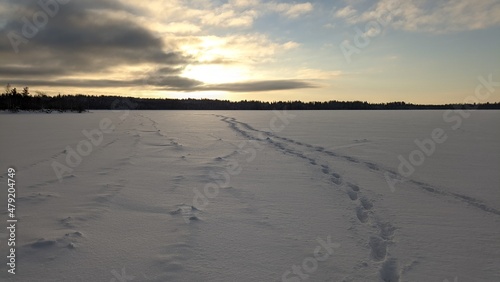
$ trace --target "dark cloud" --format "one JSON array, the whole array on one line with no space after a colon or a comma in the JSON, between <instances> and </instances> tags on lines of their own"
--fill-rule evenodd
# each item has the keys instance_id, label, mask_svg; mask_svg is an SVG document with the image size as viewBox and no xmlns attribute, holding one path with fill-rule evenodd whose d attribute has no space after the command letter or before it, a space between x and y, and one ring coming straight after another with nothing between
<instances>
[{"instance_id":1,"label":"dark cloud","mask_svg":"<svg viewBox=\"0 0 500 282\"><path fill-rule=\"evenodd\" d=\"M0 5L6 5L8 12L0 15L7 24L0 28L0 54L3 66L14 65L21 65L36 68L62 68L67 75L76 72L84 72L93 73L123 65L127 66L146 63L154 63L160 65L176 66L188 63L189 59L176 50L165 50L162 39L156 37L154 33L130 19L134 17L115 16L117 11L131 13L139 12L117 1L70 1L66 5L59 4L57 9L51 9L58 12L51 15L35 3L39 1L17 1L9 0ZM36 25L33 20L37 14L46 15L47 24L37 30ZM12 47L12 42L16 42L16 48ZM37 21L44 21L43 15ZM13 49L19 49L17 55ZM31 23L26 25L26 19ZM32 72L26 68L27 73Z\"/></svg>"},{"instance_id":2,"label":"dark cloud","mask_svg":"<svg viewBox=\"0 0 500 282\"><path fill-rule=\"evenodd\" d=\"M97 88L141 87L148 87L153 89L169 91L199 92L202 91L218 91L241 92L258 92L312 88L318 87L305 81L289 80L259 81L239 83L213 84L205 84L200 81L179 76L172 75L163 77L151 77L147 76L140 79L127 80L95 79L67 79L45 80L20 80L0 81L0 83L10 83L14 85L22 85L32 87L39 86L62 87Z\"/></svg>"},{"instance_id":3,"label":"dark cloud","mask_svg":"<svg viewBox=\"0 0 500 282\"><path fill-rule=\"evenodd\" d=\"M65 73L65 70L58 68L41 68L31 67L9 66L11 67L0 66L0 76L5 77L9 76L16 77L20 77L43 76L48 76L61 75Z\"/></svg>"},{"instance_id":4,"label":"dark cloud","mask_svg":"<svg viewBox=\"0 0 500 282\"><path fill-rule=\"evenodd\" d=\"M44 11L35 0L4 0L0 5L0 59L2 63L0 67L0 83L34 87L40 86L53 87L103 88L116 87L139 87L149 89L180 91L206 91L213 90L239 92L251 92L311 88L315 86L303 81L287 80L262 81L209 85L199 81L179 76L188 64L231 64L235 62L221 58L217 58L209 62L198 62L175 49L176 42L168 42L169 50L163 40L152 31L134 21L134 16L145 13L116 0L102 0L70 1L66 4L58 4L58 9L50 8L57 12ZM159 67L146 73L129 74L135 78L127 80L114 79L117 69L124 67L150 65L154 64ZM34 16L45 14L48 23L36 31L30 26L35 21L44 21L43 16ZM103 77L100 79L65 79L69 76L78 77L79 75ZM12 38L23 41L16 46L19 52L15 52L11 43Z\"/></svg>"},{"instance_id":5,"label":"dark cloud","mask_svg":"<svg viewBox=\"0 0 500 282\"><path fill-rule=\"evenodd\" d=\"M294 89L313 88L318 87L310 83L304 81L294 80L270 80L268 81L257 81L251 82L231 83L211 85L204 86L199 88L198 91L208 91L215 90L219 91L242 92L258 92L265 91L288 90Z\"/></svg>"},{"instance_id":6,"label":"dark cloud","mask_svg":"<svg viewBox=\"0 0 500 282\"><path fill-rule=\"evenodd\" d=\"M2 82L5 84L9 83L16 85L23 85L31 87L38 86L63 87L95 88L107 88L130 87L159 87L166 88L170 90L177 90L181 91L190 89L203 83L199 81L179 76L166 76L168 77L159 78L155 80L138 79L128 80L104 79L66 79L44 80L38 80L34 79L30 80L16 80L16 79Z\"/></svg>"},{"instance_id":7,"label":"dark cloud","mask_svg":"<svg viewBox=\"0 0 500 282\"><path fill-rule=\"evenodd\" d=\"M152 85L156 87L163 87L167 86L169 91L170 90L188 91L198 86L203 84L203 82L196 80L188 78L177 76L164 76L166 77L158 78L149 85Z\"/></svg>"},{"instance_id":8,"label":"dark cloud","mask_svg":"<svg viewBox=\"0 0 500 282\"><path fill-rule=\"evenodd\" d=\"M115 87L126 87L135 86L140 82L136 81L119 80L101 79L98 80L94 79L68 79L46 80L39 80L34 79L30 80L9 80L9 83L16 85L25 85L31 87L37 86L64 87L71 87L90 88L94 87L98 88Z\"/></svg>"}]
</instances>

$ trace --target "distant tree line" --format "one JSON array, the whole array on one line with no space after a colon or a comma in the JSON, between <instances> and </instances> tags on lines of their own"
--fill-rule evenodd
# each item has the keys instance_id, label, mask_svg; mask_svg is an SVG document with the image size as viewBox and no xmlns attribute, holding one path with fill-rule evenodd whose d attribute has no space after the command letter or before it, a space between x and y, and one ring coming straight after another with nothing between
<instances>
[{"instance_id":1,"label":"distant tree line","mask_svg":"<svg viewBox=\"0 0 500 282\"><path fill-rule=\"evenodd\" d=\"M34 111L49 112L56 111L63 112L67 111L82 112L89 110L101 110L118 109L126 104L126 108L141 110L275 110L281 110L285 109L292 110L416 110L471 109L500 109L500 103L466 104L421 105L402 102L380 103L371 103L359 101L338 101L316 102L289 101L269 102L249 100L237 101L202 99L179 99L139 98L115 96L69 95L63 95L49 96L42 92L31 95L27 86L20 92L8 85L4 93L0 95L0 110L6 110L14 112L21 111Z\"/></svg>"},{"instance_id":2,"label":"distant tree line","mask_svg":"<svg viewBox=\"0 0 500 282\"><path fill-rule=\"evenodd\" d=\"M28 87L24 87L20 93L16 88L12 88L8 84L5 89L5 92L0 95L0 110L7 110L12 112L25 111L40 111L47 112L58 111L63 112L68 111L79 112L83 112L87 110L89 105L81 104L85 95L79 95L75 96L71 95L65 95L49 96L42 92L38 92L34 95L31 95Z\"/></svg>"}]
</instances>

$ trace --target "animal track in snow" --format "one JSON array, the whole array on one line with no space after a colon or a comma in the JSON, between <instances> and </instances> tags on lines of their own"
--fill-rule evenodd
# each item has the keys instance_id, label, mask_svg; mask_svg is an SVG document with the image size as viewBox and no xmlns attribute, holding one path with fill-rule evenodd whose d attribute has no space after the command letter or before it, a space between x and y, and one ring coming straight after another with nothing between
<instances>
[{"instance_id":1,"label":"animal track in snow","mask_svg":"<svg viewBox=\"0 0 500 282\"><path fill-rule=\"evenodd\" d=\"M393 258L391 258L386 261L383 264L380 270L380 278L385 282L399 282L401 274L400 273L397 259Z\"/></svg>"},{"instance_id":2,"label":"animal track in snow","mask_svg":"<svg viewBox=\"0 0 500 282\"><path fill-rule=\"evenodd\" d=\"M351 156L343 156L328 150L323 147L315 146L288 138L278 136L271 132L257 130L249 125L232 118L220 116L224 122L228 123L229 127L243 136L251 140L266 142L275 149L285 154L297 157L308 161L312 165L317 166L320 161L314 158L314 154L319 154L331 158L343 159L355 165L361 164L365 166L369 171L383 173L384 169L374 163L361 161ZM400 281L399 267L395 258L388 258L388 244L393 240L395 228L388 222L375 225L379 232L379 236L369 235L369 244L372 259L376 262L384 262L379 270L380 278L384 281ZM359 199L359 205L354 208L356 216L359 222L364 224L368 222L371 214L374 214L372 201L367 197L362 195L359 186L350 182L344 182L342 175L331 170L330 166L323 164L318 167L324 175L330 175L330 181L334 184L339 186L339 188L344 187L344 191L352 202L356 204Z\"/></svg>"},{"instance_id":3,"label":"animal track in snow","mask_svg":"<svg viewBox=\"0 0 500 282\"><path fill-rule=\"evenodd\" d=\"M366 223L368 220L368 213L361 207L356 207L356 215L359 221L363 223Z\"/></svg>"},{"instance_id":4,"label":"animal track in snow","mask_svg":"<svg viewBox=\"0 0 500 282\"><path fill-rule=\"evenodd\" d=\"M375 261L382 261L386 258L387 252L387 242L381 238L376 236L371 236L373 237L370 237L369 245L371 249L371 253L372 257Z\"/></svg>"},{"instance_id":5,"label":"animal track in snow","mask_svg":"<svg viewBox=\"0 0 500 282\"><path fill-rule=\"evenodd\" d=\"M366 210L371 210L373 207L373 205L371 201L365 197L361 197L360 200L362 207Z\"/></svg>"},{"instance_id":6,"label":"animal track in snow","mask_svg":"<svg viewBox=\"0 0 500 282\"><path fill-rule=\"evenodd\" d=\"M359 186L356 185L348 182L347 184L352 190L356 192L360 191Z\"/></svg>"},{"instance_id":7,"label":"animal track in snow","mask_svg":"<svg viewBox=\"0 0 500 282\"><path fill-rule=\"evenodd\" d=\"M347 191L347 193L350 199L353 200L353 201L358 199L358 196L356 192L351 190Z\"/></svg>"}]
</instances>

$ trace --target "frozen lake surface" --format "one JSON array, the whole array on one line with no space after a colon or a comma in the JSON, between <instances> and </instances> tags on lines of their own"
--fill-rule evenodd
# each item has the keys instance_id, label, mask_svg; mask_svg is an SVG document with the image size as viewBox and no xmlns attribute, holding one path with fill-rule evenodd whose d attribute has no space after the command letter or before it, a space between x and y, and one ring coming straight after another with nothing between
<instances>
[{"instance_id":1,"label":"frozen lake surface","mask_svg":"<svg viewBox=\"0 0 500 282\"><path fill-rule=\"evenodd\" d=\"M3 259L0 276L1 281L347 281L500 281L500 111L302 111L280 112L236 111L96 111L83 114L0 114L1 146L0 160L2 191L0 201L2 218L7 219L7 168L16 168L16 275L6 273L8 229L0 230L0 249Z\"/></svg>"}]
</instances>

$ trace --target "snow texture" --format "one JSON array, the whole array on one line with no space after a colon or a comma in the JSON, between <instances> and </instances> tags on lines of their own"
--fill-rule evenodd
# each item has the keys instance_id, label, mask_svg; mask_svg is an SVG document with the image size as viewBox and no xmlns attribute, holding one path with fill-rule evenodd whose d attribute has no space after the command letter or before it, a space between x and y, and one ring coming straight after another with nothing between
<instances>
[{"instance_id":1,"label":"snow texture","mask_svg":"<svg viewBox=\"0 0 500 282\"><path fill-rule=\"evenodd\" d=\"M0 231L0 249L3 259L0 281L387 281L500 281L500 132L498 111L476 111L455 130L443 117L443 111L330 111L326 112L152 111L96 111L83 114L0 114L1 145L0 205L6 207L7 167L14 167L17 172L17 214L16 275L7 274L7 228ZM421 141L428 139L436 127L444 130L447 140L436 145L408 177L400 172L401 157L409 160ZM0 212L5 220L8 212L4 207Z\"/></svg>"}]
</instances>

